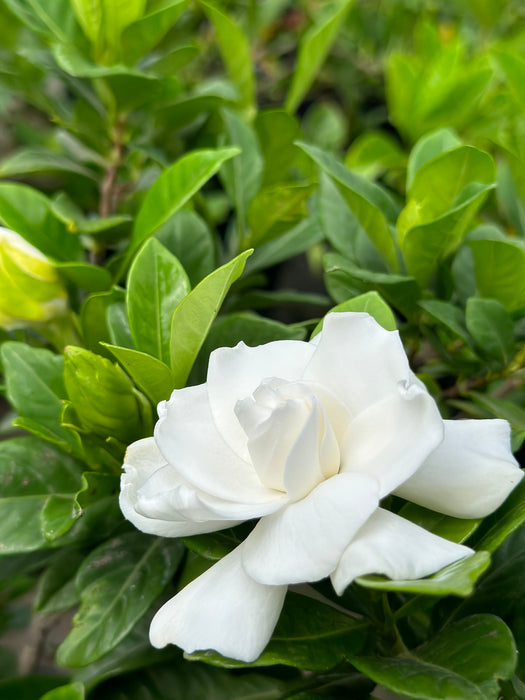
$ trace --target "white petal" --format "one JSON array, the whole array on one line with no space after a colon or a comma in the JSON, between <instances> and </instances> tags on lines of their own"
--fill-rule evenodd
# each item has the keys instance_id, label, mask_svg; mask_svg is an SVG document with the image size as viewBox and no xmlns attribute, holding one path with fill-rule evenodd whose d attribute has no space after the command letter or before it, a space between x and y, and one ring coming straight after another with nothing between
<instances>
[{"instance_id":1,"label":"white petal","mask_svg":"<svg viewBox=\"0 0 525 700\"><path fill-rule=\"evenodd\" d=\"M378 508L356 535L344 552L338 565L331 577L334 588L340 596L345 589L355 578L368 574L382 574L394 580L415 579L427 576L460 559L473 554L473 550L435 535L407 520L388 511Z\"/></svg>"},{"instance_id":2,"label":"white petal","mask_svg":"<svg viewBox=\"0 0 525 700\"><path fill-rule=\"evenodd\" d=\"M183 648L188 654L197 650L214 649L225 656L247 662L253 661L261 654L270 638L278 619L287 590L287 586L266 586L256 582L245 574L241 561L242 544L189 584L157 612L150 626L150 640L154 647L161 648L171 643Z\"/></svg>"},{"instance_id":3,"label":"white petal","mask_svg":"<svg viewBox=\"0 0 525 700\"><path fill-rule=\"evenodd\" d=\"M312 409L301 431L287 456L284 473L284 484L287 494L293 501L305 496L324 480L337 474L340 464L340 454L337 442L329 421L320 402L314 396Z\"/></svg>"},{"instance_id":4,"label":"white petal","mask_svg":"<svg viewBox=\"0 0 525 700\"><path fill-rule=\"evenodd\" d=\"M341 471L347 473L365 473L375 476L380 483L380 497L382 498L413 474L443 439L443 421L434 401L426 390L422 391L418 385L412 384L407 388L401 384L396 388L396 392L362 412L350 423L341 452Z\"/></svg>"},{"instance_id":5,"label":"white petal","mask_svg":"<svg viewBox=\"0 0 525 700\"><path fill-rule=\"evenodd\" d=\"M376 508L378 503L378 485L375 479L366 475L354 474L339 474L321 483L304 499L287 506L276 513L262 518L243 544L243 562L246 572L260 583L273 584L296 583L316 581L328 575L336 566L342 553L356 532Z\"/></svg>"},{"instance_id":6,"label":"white petal","mask_svg":"<svg viewBox=\"0 0 525 700\"><path fill-rule=\"evenodd\" d=\"M143 532L168 537L188 536L230 527L242 521L243 517L229 520L219 517L200 500L198 494L180 479L175 470L166 463L156 446L153 438L146 438L133 443L127 450L124 466L124 472L121 478L120 507L125 517Z\"/></svg>"},{"instance_id":7,"label":"white petal","mask_svg":"<svg viewBox=\"0 0 525 700\"><path fill-rule=\"evenodd\" d=\"M510 427L506 421L498 419L486 420L464 420L444 421L445 435L442 444L429 456L420 469L396 490L397 494L418 504L442 513L463 518L476 518L485 517L500 506L524 474L512 454L510 446Z\"/></svg>"},{"instance_id":8,"label":"white petal","mask_svg":"<svg viewBox=\"0 0 525 700\"><path fill-rule=\"evenodd\" d=\"M211 411L219 431L233 450L244 459L249 460L246 435L235 414L234 409L237 402L250 396L264 379L273 377L290 381L300 379L304 370L315 350L315 346L301 341L286 341L282 340L255 347L249 347L240 342L235 348L221 348L211 353L207 378L207 382Z\"/></svg>"},{"instance_id":9,"label":"white petal","mask_svg":"<svg viewBox=\"0 0 525 700\"><path fill-rule=\"evenodd\" d=\"M328 314L324 321L320 340L314 355L304 374L304 379L315 381L323 385L335 395L350 411L352 415L356 415L374 403L395 392L399 381L409 380L409 369L407 357L397 331L386 331L372 317L365 313L341 313Z\"/></svg>"},{"instance_id":10,"label":"white petal","mask_svg":"<svg viewBox=\"0 0 525 700\"><path fill-rule=\"evenodd\" d=\"M279 502L284 502L285 495L263 486L251 464L241 459L224 441L218 432L210 412L206 384L174 391L169 401L162 405L159 411L160 417L155 427L155 437L157 445L168 463L174 466L186 481L205 493L227 500L234 500L239 503L259 505L266 504L270 509L279 507ZM254 507L252 517L257 517L261 512Z\"/></svg>"}]
</instances>

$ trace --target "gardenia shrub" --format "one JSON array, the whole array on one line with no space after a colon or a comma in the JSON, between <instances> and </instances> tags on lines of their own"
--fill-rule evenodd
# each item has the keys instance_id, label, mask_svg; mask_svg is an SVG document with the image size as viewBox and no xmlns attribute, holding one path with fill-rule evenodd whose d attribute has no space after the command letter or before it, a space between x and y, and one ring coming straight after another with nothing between
<instances>
[{"instance_id":1,"label":"gardenia shrub","mask_svg":"<svg viewBox=\"0 0 525 700\"><path fill-rule=\"evenodd\" d=\"M521 468L525 435L525 248L523 7L517 0L495 3L420 0L226 3L180 0L6 0L0 4L0 382L0 697L46 700L285 700L412 698L419 700L513 700L525 698L524 485Z\"/></svg>"}]
</instances>

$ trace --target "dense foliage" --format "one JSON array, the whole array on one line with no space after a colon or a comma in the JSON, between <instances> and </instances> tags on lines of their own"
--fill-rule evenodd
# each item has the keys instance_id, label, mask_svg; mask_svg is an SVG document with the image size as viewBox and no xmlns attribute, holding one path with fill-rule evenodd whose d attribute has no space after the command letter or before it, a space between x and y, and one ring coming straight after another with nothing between
<instances>
[{"instance_id":1,"label":"dense foliage","mask_svg":"<svg viewBox=\"0 0 525 700\"><path fill-rule=\"evenodd\" d=\"M525 580L525 484L519 485L499 511L483 520L457 520L390 497L390 508L433 532L475 548L478 553L424 580L393 582L377 576L362 577L339 598L324 581L289 595L272 641L254 665L232 661L206 651L184 659L179 649L152 650L147 633L149 621L162 602L234 547L244 534L236 529L178 540L143 535L124 520L118 506L119 477L126 444L152 433L156 405L176 388L205 381L208 355L216 347L307 338L330 308L370 312L386 329L399 329L413 368L435 398L444 417L499 417L510 421L516 453L525 439L525 77L523 7L519 1L320 0L211 3L206 0L4 0L0 7L3 42L0 51L0 222L41 252L51 264L0 242L0 327L2 387L6 399L0 453L0 632L1 698L131 700L379 697L377 684L403 697L483 700L525 698L525 608L522 603ZM13 650L20 638L30 645L17 660ZM46 302L68 299L51 314Z\"/></svg>"}]
</instances>

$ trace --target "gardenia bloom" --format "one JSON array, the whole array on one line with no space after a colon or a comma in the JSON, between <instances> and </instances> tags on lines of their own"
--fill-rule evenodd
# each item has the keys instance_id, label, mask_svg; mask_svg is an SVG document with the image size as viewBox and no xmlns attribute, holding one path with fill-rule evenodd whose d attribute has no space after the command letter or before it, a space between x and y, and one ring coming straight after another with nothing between
<instances>
[{"instance_id":1,"label":"gardenia bloom","mask_svg":"<svg viewBox=\"0 0 525 700\"><path fill-rule=\"evenodd\" d=\"M206 384L174 391L169 401L161 403L154 437L137 441L128 448L122 478L120 504L125 517L143 532L170 537L187 536L230 527L249 519L260 519L243 543L183 589L157 612L150 627L150 641L158 648L173 642L188 652L212 648L224 655L248 662L255 660L265 647L277 622L289 584L317 581L329 575L339 595L357 577L374 572L395 579L422 578L472 553L471 549L439 537L380 507L380 500L392 493L433 510L459 518L480 518L496 510L523 475L511 453L508 424L501 420L443 421L432 397L411 371L398 333L386 331L366 313L336 313L327 315L322 332L310 342L278 341L255 347L220 348L211 354Z\"/></svg>"},{"instance_id":2,"label":"gardenia bloom","mask_svg":"<svg viewBox=\"0 0 525 700\"><path fill-rule=\"evenodd\" d=\"M52 262L37 249L26 241L21 235L0 226L0 327L9 330L27 327L32 324L46 322L65 313L67 309L66 290Z\"/></svg>"}]
</instances>

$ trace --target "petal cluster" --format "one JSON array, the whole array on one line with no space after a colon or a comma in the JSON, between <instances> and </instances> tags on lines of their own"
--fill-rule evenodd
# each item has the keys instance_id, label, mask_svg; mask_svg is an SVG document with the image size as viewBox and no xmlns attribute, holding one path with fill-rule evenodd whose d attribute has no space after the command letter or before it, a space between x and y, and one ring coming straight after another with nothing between
<instances>
[{"instance_id":1,"label":"petal cluster","mask_svg":"<svg viewBox=\"0 0 525 700\"><path fill-rule=\"evenodd\" d=\"M470 548L445 540L380 507L381 499L392 493L439 512L465 518L483 517L497 508L523 475L511 453L508 423L500 420L443 421L433 399L411 371L398 333L384 330L366 313L337 313L326 316L322 332L311 342L279 341L252 348L244 345L216 350L211 354L206 384L174 391L169 401L159 404L159 418L153 437L136 442L128 448L122 479L120 503L124 516L143 532L173 537L212 532L254 519L259 520L243 543L160 608L151 625L150 638L155 647L176 643L188 652L210 648L242 661L253 661L264 649L276 624L289 584L317 581L330 575L335 589L339 594L357 577L374 572L402 579L426 576L472 553Z\"/></svg>"}]
</instances>

